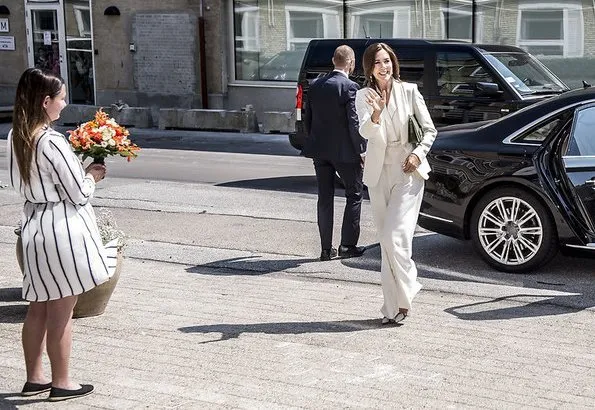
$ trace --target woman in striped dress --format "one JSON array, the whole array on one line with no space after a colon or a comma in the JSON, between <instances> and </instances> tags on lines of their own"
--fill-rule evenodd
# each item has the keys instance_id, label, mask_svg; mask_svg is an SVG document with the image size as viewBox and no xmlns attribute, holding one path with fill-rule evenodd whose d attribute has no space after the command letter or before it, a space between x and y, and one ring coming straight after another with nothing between
<instances>
[{"instance_id":1,"label":"woman in striped dress","mask_svg":"<svg viewBox=\"0 0 595 410\"><path fill-rule=\"evenodd\" d=\"M66 103L66 92L63 80L51 73L34 68L24 71L18 85L14 107L13 128L9 134L7 143L11 184L25 200L21 223L21 232L24 268L23 298L30 302L22 333L27 379L22 394L30 396L50 390L49 400L55 401L82 396L93 392L93 385L78 385L70 379L68 368L72 342L72 314L78 295L108 280L116 260L108 257L102 244L94 213L89 201L95 189L95 184L105 176L105 164L91 164L84 170L65 137L50 128L51 122L57 120ZM51 363L52 381L45 378L42 367L42 356L46 339L47 352Z\"/></svg>"}]
</instances>

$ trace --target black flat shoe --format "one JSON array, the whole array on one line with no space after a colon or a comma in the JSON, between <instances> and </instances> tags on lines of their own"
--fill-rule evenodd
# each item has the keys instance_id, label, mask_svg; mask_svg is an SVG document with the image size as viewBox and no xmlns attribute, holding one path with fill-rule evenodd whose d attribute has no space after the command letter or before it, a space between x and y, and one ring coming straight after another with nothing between
<instances>
[{"instance_id":1,"label":"black flat shoe","mask_svg":"<svg viewBox=\"0 0 595 410\"><path fill-rule=\"evenodd\" d=\"M21 392L22 397L23 396L31 396L43 393L49 391L51 388L51 382L46 384L40 384L36 383L26 382Z\"/></svg>"},{"instance_id":2,"label":"black flat shoe","mask_svg":"<svg viewBox=\"0 0 595 410\"><path fill-rule=\"evenodd\" d=\"M321 253L320 260L321 261L328 261L337 256L337 249L332 247L331 249L323 249Z\"/></svg>"},{"instance_id":3,"label":"black flat shoe","mask_svg":"<svg viewBox=\"0 0 595 410\"><path fill-rule=\"evenodd\" d=\"M362 256L366 249L364 246L345 246L341 245L338 250L338 256L341 258L349 258Z\"/></svg>"},{"instance_id":4,"label":"black flat shoe","mask_svg":"<svg viewBox=\"0 0 595 410\"><path fill-rule=\"evenodd\" d=\"M49 401L59 401L71 399L85 396L91 394L94 390L94 386L87 384L81 384L81 388L73 390L51 387L50 394L48 398Z\"/></svg>"}]
</instances>

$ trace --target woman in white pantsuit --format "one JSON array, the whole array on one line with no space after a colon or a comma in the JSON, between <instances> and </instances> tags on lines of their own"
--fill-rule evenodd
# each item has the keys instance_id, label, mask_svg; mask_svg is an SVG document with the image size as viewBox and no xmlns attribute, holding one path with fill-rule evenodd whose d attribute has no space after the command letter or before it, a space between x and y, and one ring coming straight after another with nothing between
<instances>
[{"instance_id":1,"label":"woman in white pantsuit","mask_svg":"<svg viewBox=\"0 0 595 410\"><path fill-rule=\"evenodd\" d=\"M108 280L115 265L115 251L111 259L102 243L92 207L89 202L95 189L95 184L104 178L106 169L104 164L92 164L84 169L64 136L52 130L49 124L58 119L66 103L66 88L63 80L52 73L32 67L23 73L17 87L14 108L13 128L9 134L7 144L10 179L11 184L20 194L24 201L21 223L21 235L24 267L23 298L30 302L22 331L22 339L27 375L27 380L22 390L23 395L30 396L50 391L49 400L55 401L84 396L94 391L92 385L75 383L69 376L69 363L72 341L72 314L78 295L91 289ZM41 359L45 347L51 363L52 380L45 377Z\"/></svg>"},{"instance_id":2,"label":"woman in white pantsuit","mask_svg":"<svg viewBox=\"0 0 595 410\"><path fill-rule=\"evenodd\" d=\"M381 311L383 315L382 324L398 322L404 320L411 308L412 300L422 287L417 280L417 269L412 257L412 242L423 195L424 183L430 169L426 156L436 136L436 131L422 96L418 90L417 85L400 81L398 60L393 50L383 42L369 45L362 57L367 86L357 92L356 105L360 127L360 133L368 142L363 178L364 183L368 186L374 221L377 228L381 249L381 278L384 301ZM415 115L423 131L423 140L415 147L408 142L408 119L411 114Z\"/></svg>"}]
</instances>

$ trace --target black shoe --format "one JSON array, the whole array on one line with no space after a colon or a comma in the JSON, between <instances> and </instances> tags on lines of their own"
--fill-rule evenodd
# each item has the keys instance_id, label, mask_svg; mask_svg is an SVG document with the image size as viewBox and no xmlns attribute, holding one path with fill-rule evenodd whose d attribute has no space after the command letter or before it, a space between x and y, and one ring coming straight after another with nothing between
<instances>
[{"instance_id":1,"label":"black shoe","mask_svg":"<svg viewBox=\"0 0 595 410\"><path fill-rule=\"evenodd\" d=\"M50 394L48 398L49 401L59 401L71 399L85 396L91 394L94 390L93 385L86 384L82 384L81 388L73 390L51 387Z\"/></svg>"},{"instance_id":2,"label":"black shoe","mask_svg":"<svg viewBox=\"0 0 595 410\"><path fill-rule=\"evenodd\" d=\"M367 249L363 246L345 246L341 245L338 250L338 254L340 258L348 258L357 257L361 256L365 251Z\"/></svg>"},{"instance_id":3,"label":"black shoe","mask_svg":"<svg viewBox=\"0 0 595 410\"><path fill-rule=\"evenodd\" d=\"M323 249L320 256L320 261L328 261L337 256L337 249L333 247L329 248L331 249Z\"/></svg>"},{"instance_id":4,"label":"black shoe","mask_svg":"<svg viewBox=\"0 0 595 410\"><path fill-rule=\"evenodd\" d=\"M46 384L40 384L36 383L26 382L21 392L22 397L23 396L31 396L43 393L49 391L51 388L51 382Z\"/></svg>"}]
</instances>

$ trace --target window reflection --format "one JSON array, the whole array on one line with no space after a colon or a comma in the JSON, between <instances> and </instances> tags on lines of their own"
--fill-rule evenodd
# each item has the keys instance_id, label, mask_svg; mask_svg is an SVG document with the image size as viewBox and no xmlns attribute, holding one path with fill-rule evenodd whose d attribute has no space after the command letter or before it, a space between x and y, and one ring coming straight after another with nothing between
<instances>
[{"instance_id":1,"label":"window reflection","mask_svg":"<svg viewBox=\"0 0 595 410\"><path fill-rule=\"evenodd\" d=\"M335 0L317 0L307 1L285 0L242 0L234 2L235 75L237 80L274 81L296 81L305 51L310 40L318 38L343 38L342 28L343 2Z\"/></svg>"},{"instance_id":2,"label":"window reflection","mask_svg":"<svg viewBox=\"0 0 595 410\"><path fill-rule=\"evenodd\" d=\"M595 139L592 131L595 127L595 108L589 108L581 111L576 115L576 122L571 137L571 142L570 146L575 148L574 149L570 149L567 155L572 156L595 156Z\"/></svg>"},{"instance_id":3,"label":"window reflection","mask_svg":"<svg viewBox=\"0 0 595 410\"><path fill-rule=\"evenodd\" d=\"M592 67L594 53L585 39L587 29L595 26L595 15L579 1L521 0L510 2L487 0L369 0L233 0L235 59L235 79L242 80L295 81L303 54L310 40L316 38L409 38L446 39L480 43L511 45L523 48L536 56L571 86L580 86L583 79L591 83L595 83ZM562 59L576 58L570 64Z\"/></svg>"},{"instance_id":4,"label":"window reflection","mask_svg":"<svg viewBox=\"0 0 595 410\"><path fill-rule=\"evenodd\" d=\"M437 53L437 64L438 84L439 94L443 96L472 96L476 88L476 82L484 82L493 83L494 81L492 77L480 64L475 57L468 53L462 52L453 52L451 53Z\"/></svg>"},{"instance_id":5,"label":"window reflection","mask_svg":"<svg viewBox=\"0 0 595 410\"><path fill-rule=\"evenodd\" d=\"M382 1L374 0L368 1L353 0L346 1L347 7L347 13L346 18L349 24L350 30L348 34L350 38L408 38L413 37L411 30L411 19L415 17L415 13L416 9L413 2L409 1Z\"/></svg>"},{"instance_id":6,"label":"window reflection","mask_svg":"<svg viewBox=\"0 0 595 410\"><path fill-rule=\"evenodd\" d=\"M33 33L33 54L35 67L50 71L57 75L61 75L60 64L60 57L57 14L54 10L32 10L31 14L31 18Z\"/></svg>"},{"instance_id":7,"label":"window reflection","mask_svg":"<svg viewBox=\"0 0 595 410\"><path fill-rule=\"evenodd\" d=\"M67 64L70 102L74 104L82 104L93 105L95 100L94 71L92 39L91 16L89 2L88 0L66 0L64 7L65 12L67 60Z\"/></svg>"}]
</instances>

